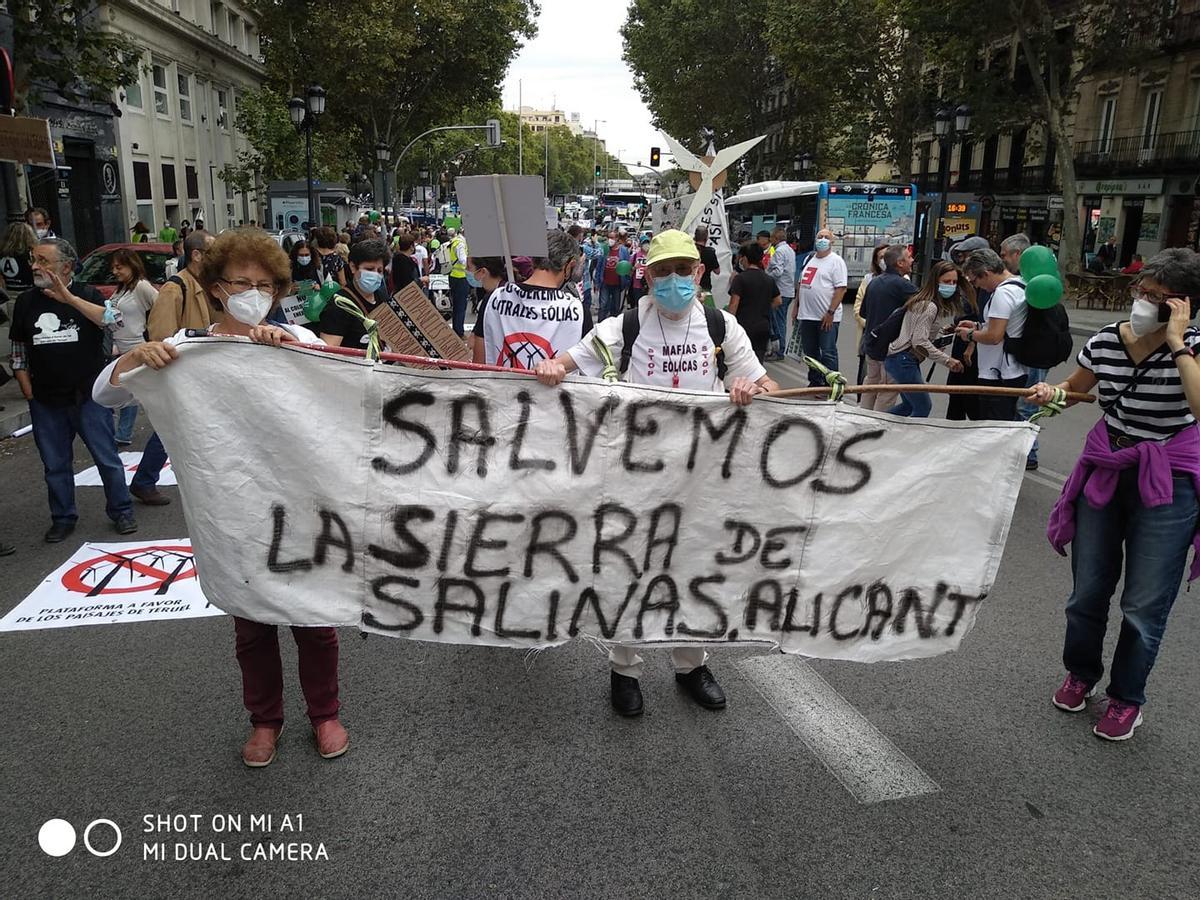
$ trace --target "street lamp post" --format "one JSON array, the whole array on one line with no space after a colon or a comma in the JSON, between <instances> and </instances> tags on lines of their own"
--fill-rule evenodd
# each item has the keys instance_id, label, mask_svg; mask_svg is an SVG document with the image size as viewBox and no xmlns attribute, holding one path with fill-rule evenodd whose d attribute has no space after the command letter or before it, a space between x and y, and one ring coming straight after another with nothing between
<instances>
[{"instance_id":1,"label":"street lamp post","mask_svg":"<svg viewBox=\"0 0 1200 900\"><path fill-rule=\"evenodd\" d=\"M309 228L319 224L319 214L316 207L313 189L313 172L312 133L315 128L317 119L325 112L326 92L320 85L313 85L308 88L306 98L294 97L288 101L289 115L298 132L305 135L306 168L306 193L308 209Z\"/></svg>"},{"instance_id":2,"label":"street lamp post","mask_svg":"<svg viewBox=\"0 0 1200 900\"><path fill-rule=\"evenodd\" d=\"M598 124L603 121L607 124L605 120L599 120L594 120L593 135L593 200L592 217L593 223L595 222L597 205L597 183L596 176L598 141Z\"/></svg>"},{"instance_id":3,"label":"street lamp post","mask_svg":"<svg viewBox=\"0 0 1200 900\"><path fill-rule=\"evenodd\" d=\"M427 185L429 181L429 171L426 167L418 170L418 177L421 183L422 203L422 215L426 217L427 213L426 201Z\"/></svg>"},{"instance_id":4,"label":"street lamp post","mask_svg":"<svg viewBox=\"0 0 1200 900\"><path fill-rule=\"evenodd\" d=\"M389 206L388 185L387 177L388 177L387 164L390 160L391 154L390 147L385 143L381 141L376 148L376 157L381 169L383 200L383 208L382 212L384 220L385 232L388 226L388 210Z\"/></svg>"},{"instance_id":5,"label":"street lamp post","mask_svg":"<svg viewBox=\"0 0 1200 900\"><path fill-rule=\"evenodd\" d=\"M812 166L813 162L813 158L810 153L806 152L793 160L793 170L796 175L802 178L806 178L808 173Z\"/></svg>"},{"instance_id":6,"label":"street lamp post","mask_svg":"<svg viewBox=\"0 0 1200 900\"><path fill-rule=\"evenodd\" d=\"M948 106L938 110L934 119L935 134L939 144L939 195L936 216L931 215L933 211L932 206L927 214L925 227L926 231L925 250L922 268L922 284L927 279L932 266L938 229L943 223L946 205L946 196L949 186L950 155L954 138L964 135L969 131L973 112L969 106L962 104L952 111ZM960 167L970 162L960 160Z\"/></svg>"}]
</instances>

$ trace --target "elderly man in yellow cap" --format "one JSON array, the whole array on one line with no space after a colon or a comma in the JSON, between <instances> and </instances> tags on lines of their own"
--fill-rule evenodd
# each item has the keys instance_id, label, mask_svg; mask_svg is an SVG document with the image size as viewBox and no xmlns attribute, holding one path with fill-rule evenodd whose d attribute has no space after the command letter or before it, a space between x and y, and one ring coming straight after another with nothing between
<instances>
[{"instance_id":1,"label":"elderly man in yellow cap","mask_svg":"<svg viewBox=\"0 0 1200 900\"><path fill-rule=\"evenodd\" d=\"M594 376L602 373L609 356L626 382L701 391L728 389L733 404L748 405L753 395L778 388L756 357L748 335L731 314L701 305L699 285L704 269L694 240L680 230L666 230L652 238L644 266L648 292L634 309L601 322L573 348L537 365L535 372L542 383L556 386L572 371ZM677 681L698 704L709 709L723 709L726 702L724 692L706 665L707 655L702 647L681 647L671 650ZM623 716L637 716L644 710L639 680L644 662L632 646L614 645L610 651L613 708ZM607 350L607 355L597 348L593 339L597 337Z\"/></svg>"}]
</instances>

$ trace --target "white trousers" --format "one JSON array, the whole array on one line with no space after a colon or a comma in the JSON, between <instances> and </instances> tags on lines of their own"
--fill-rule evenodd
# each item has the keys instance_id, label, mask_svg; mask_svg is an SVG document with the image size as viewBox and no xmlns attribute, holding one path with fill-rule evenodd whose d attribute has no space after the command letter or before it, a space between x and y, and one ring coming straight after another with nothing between
<instances>
[{"instance_id":1,"label":"white trousers","mask_svg":"<svg viewBox=\"0 0 1200 900\"><path fill-rule=\"evenodd\" d=\"M612 670L621 675L640 679L644 664L642 657L638 653L635 645L616 644L611 647L609 657ZM677 673L684 674L706 664L708 655L704 647L676 647L671 650L672 662Z\"/></svg>"}]
</instances>

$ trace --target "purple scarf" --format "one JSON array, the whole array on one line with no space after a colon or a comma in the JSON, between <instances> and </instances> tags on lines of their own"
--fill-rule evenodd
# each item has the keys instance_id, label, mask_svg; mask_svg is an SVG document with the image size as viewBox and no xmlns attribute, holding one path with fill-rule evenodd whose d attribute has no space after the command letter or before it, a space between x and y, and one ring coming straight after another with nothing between
<instances>
[{"instance_id":1,"label":"purple scarf","mask_svg":"<svg viewBox=\"0 0 1200 900\"><path fill-rule=\"evenodd\" d=\"M1065 549L1075 536L1075 503L1081 492L1093 510L1105 507L1113 499L1121 470L1136 466L1138 470L1138 488L1141 501L1147 508L1173 503L1173 472L1190 475L1200 497L1200 429L1195 425L1187 427L1164 442L1144 441L1127 448L1112 450L1105 422L1101 418L1087 436L1083 452L1069 476L1051 513L1046 534L1056 552L1065 556ZM1193 538L1194 555L1188 581L1200 578L1200 529Z\"/></svg>"}]
</instances>

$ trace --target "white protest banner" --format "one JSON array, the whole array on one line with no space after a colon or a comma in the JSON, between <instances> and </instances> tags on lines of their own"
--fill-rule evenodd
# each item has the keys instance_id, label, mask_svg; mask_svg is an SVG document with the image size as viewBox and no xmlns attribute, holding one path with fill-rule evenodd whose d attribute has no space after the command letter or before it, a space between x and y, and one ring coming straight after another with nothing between
<instances>
[{"instance_id":1,"label":"white protest banner","mask_svg":"<svg viewBox=\"0 0 1200 900\"><path fill-rule=\"evenodd\" d=\"M110 624L223 615L222 611L207 602L197 582L191 543L185 539L121 543L85 544L35 588L33 592L0 620L0 631L19 631L103 624Z\"/></svg>"},{"instance_id":2,"label":"white protest banner","mask_svg":"<svg viewBox=\"0 0 1200 900\"><path fill-rule=\"evenodd\" d=\"M578 635L651 644L764 644L811 656L869 661L931 656L957 647L993 584L1035 429L1026 423L901 420L840 404L764 398L738 409L721 394L576 380L550 389L520 375L410 370L293 347L273 348L226 337L182 341L179 361L160 371L136 370L126 380L172 451L205 594L217 607L258 621L301 625L353 624L371 632L433 641L517 647L553 646Z\"/></svg>"},{"instance_id":3,"label":"white protest banner","mask_svg":"<svg viewBox=\"0 0 1200 900\"><path fill-rule=\"evenodd\" d=\"M143 454L139 452L126 451L119 454L125 472L126 484L130 483L140 464ZM102 486L103 482L95 465L75 474L74 480L75 486ZM162 469L158 483L161 486L177 484L169 459Z\"/></svg>"}]
</instances>

